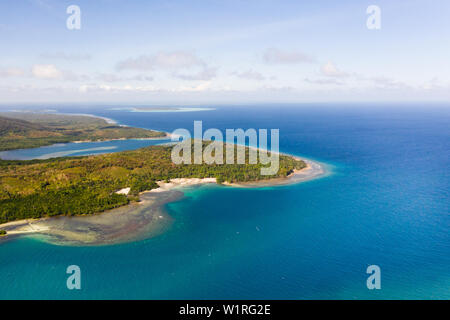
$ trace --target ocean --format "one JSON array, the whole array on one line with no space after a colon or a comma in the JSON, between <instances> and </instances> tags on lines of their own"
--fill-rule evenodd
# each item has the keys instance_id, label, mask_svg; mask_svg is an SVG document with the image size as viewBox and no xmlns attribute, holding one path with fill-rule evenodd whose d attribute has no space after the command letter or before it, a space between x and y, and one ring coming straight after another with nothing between
<instances>
[{"instance_id":1,"label":"ocean","mask_svg":"<svg viewBox=\"0 0 450 320\"><path fill-rule=\"evenodd\" d=\"M136 242L106 246L66 246L47 243L38 236L27 236L0 243L0 299L450 299L450 106L442 104L351 104L208 106L214 109L189 112L132 112L126 109L98 106L68 106L58 108L59 112L92 114L113 119L122 124L171 132L179 127L193 130L193 120L203 120L203 128L280 129L280 151L318 161L326 165L329 174L321 178L294 185L250 189L208 185L184 189L184 198L165 206L174 223L168 230L157 236ZM78 265L81 270L82 290L68 290L66 268L70 265ZM379 265L381 272L381 290L369 290L366 285L368 265ZM136 142L128 146L124 144L111 151L136 147Z\"/></svg>"}]
</instances>

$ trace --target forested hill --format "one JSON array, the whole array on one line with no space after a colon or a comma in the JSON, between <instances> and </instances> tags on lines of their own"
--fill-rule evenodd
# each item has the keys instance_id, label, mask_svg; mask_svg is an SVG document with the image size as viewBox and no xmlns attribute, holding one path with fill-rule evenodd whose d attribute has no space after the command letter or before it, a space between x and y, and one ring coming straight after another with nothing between
<instances>
[{"instance_id":1,"label":"forested hill","mask_svg":"<svg viewBox=\"0 0 450 320\"><path fill-rule=\"evenodd\" d=\"M301 169L307 166L304 162L281 154L279 171L275 175L269 176L260 175L262 164L185 164L175 165L171 159L171 151L174 146L152 146L136 150L87 157L57 158L44 160L12 161L0 160L0 223L20 219L59 215L91 214L123 205L138 199L139 192L152 189L158 187L155 181L168 180L175 178L198 178L215 177L219 183L226 181L235 182L254 181L278 177L285 177L295 169ZM128 187L132 189L129 195L115 194L117 190Z\"/></svg>"},{"instance_id":2,"label":"forested hill","mask_svg":"<svg viewBox=\"0 0 450 320\"><path fill-rule=\"evenodd\" d=\"M43 126L38 124L32 123L28 121L17 119L8 118L1 116L0 117L0 136L7 135L5 134L12 133L27 133L34 130L39 131L43 131L47 129Z\"/></svg>"},{"instance_id":3,"label":"forested hill","mask_svg":"<svg viewBox=\"0 0 450 320\"><path fill-rule=\"evenodd\" d=\"M49 114L8 112L6 113L0 113L0 151L23 148L31 148L54 144L88 140L90 141L116 139L149 138L160 137L164 137L166 133L137 128L120 126L109 123L102 119L88 116Z\"/></svg>"}]
</instances>

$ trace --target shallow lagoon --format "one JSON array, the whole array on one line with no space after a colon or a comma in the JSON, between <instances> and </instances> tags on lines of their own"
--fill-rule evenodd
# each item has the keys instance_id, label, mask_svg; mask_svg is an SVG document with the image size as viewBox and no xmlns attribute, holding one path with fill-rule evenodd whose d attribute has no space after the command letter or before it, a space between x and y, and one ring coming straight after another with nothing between
<instances>
[{"instance_id":1,"label":"shallow lagoon","mask_svg":"<svg viewBox=\"0 0 450 320\"><path fill-rule=\"evenodd\" d=\"M6 160L19 160L42 159L69 156L82 156L129 150L133 150L144 147L170 142L170 139L130 139L128 140L118 140L89 142L76 142L55 144L53 145L36 148L26 149L12 150L0 152L0 158Z\"/></svg>"}]
</instances>

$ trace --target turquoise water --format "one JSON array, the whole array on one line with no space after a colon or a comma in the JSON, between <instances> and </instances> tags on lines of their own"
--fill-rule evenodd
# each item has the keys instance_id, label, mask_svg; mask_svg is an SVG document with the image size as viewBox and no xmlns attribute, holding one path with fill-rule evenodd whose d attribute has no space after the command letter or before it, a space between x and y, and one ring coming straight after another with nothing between
<instances>
[{"instance_id":1,"label":"turquoise water","mask_svg":"<svg viewBox=\"0 0 450 320\"><path fill-rule=\"evenodd\" d=\"M134 113L123 111L82 110L119 120L124 124L169 131L178 128L192 129L193 120L203 120L203 128L280 128L281 151L304 156L324 162L329 166L331 174L323 178L295 185L269 188L243 189L219 186L203 186L186 190L184 199L167 205L168 212L175 219L172 227L164 235L138 242L100 247L67 247L48 244L35 237L21 238L0 244L0 298L46 298L69 299L85 298L214 299L355 299L450 298L450 177L448 172L450 155L450 107L440 105L422 105L386 106L303 105L299 106L282 106L215 107L213 111L174 113ZM82 273L82 291L69 291L66 287L66 267L72 264L80 265ZM373 264L381 267L381 290L367 290L366 285L366 267ZM78 106L65 112L81 112Z\"/></svg>"},{"instance_id":2,"label":"turquoise water","mask_svg":"<svg viewBox=\"0 0 450 320\"><path fill-rule=\"evenodd\" d=\"M37 148L12 150L0 152L0 158L6 160L19 160L42 159L69 156L82 156L98 154L128 150L132 150L152 145L170 142L170 140L166 139L144 140L146 139L131 139L129 140L118 140L94 142L70 143L63 143Z\"/></svg>"}]
</instances>

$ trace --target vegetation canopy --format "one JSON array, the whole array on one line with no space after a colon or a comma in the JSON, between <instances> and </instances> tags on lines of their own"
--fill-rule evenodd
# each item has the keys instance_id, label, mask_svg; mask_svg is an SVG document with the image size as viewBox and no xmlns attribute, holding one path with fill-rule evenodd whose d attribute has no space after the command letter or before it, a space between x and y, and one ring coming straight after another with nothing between
<instances>
[{"instance_id":1,"label":"vegetation canopy","mask_svg":"<svg viewBox=\"0 0 450 320\"><path fill-rule=\"evenodd\" d=\"M174 164L171 160L171 151L174 146L164 146L152 146L136 150L93 156L15 161L0 160L0 223L27 218L39 218L45 216L91 214L127 204L131 201L138 201L140 192L157 188L157 181L168 180L176 178L216 178L218 183L254 181L288 176L295 169L300 169L307 167L305 163L290 156L280 155L278 172L274 175L260 175L262 164L208 164L204 162L199 164ZM117 194L118 189L131 188L129 195ZM247 159L249 151L246 147ZM203 148L209 143L203 143Z\"/></svg>"},{"instance_id":2,"label":"vegetation canopy","mask_svg":"<svg viewBox=\"0 0 450 320\"><path fill-rule=\"evenodd\" d=\"M50 114L14 112L8 112L4 113L0 113L0 151L24 148L34 148L59 143L66 143L76 141L99 141L117 139L150 138L165 137L166 133L150 130L116 125L108 123L104 119L86 116Z\"/></svg>"}]
</instances>

